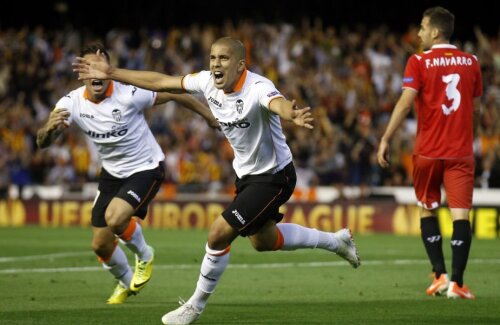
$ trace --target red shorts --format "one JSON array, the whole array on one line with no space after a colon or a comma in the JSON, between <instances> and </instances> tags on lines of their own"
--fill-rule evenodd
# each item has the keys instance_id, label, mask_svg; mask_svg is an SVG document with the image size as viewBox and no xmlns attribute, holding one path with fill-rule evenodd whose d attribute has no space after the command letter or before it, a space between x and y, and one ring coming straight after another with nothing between
<instances>
[{"instance_id":1,"label":"red shorts","mask_svg":"<svg viewBox=\"0 0 500 325\"><path fill-rule=\"evenodd\" d=\"M474 175L475 163L473 157L446 159L428 158L416 155L413 155L413 174L414 188L419 205L427 209L435 209L440 205L441 199L441 185L443 185L447 196L448 204L449 208L457 208L470 209L472 206L472 199L474 184Z\"/></svg>"}]
</instances>

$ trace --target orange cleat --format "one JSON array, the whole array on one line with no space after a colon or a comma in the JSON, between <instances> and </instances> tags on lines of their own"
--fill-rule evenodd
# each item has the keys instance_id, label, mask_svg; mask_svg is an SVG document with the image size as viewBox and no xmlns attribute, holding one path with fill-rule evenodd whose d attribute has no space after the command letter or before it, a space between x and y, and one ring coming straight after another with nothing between
<instances>
[{"instance_id":1,"label":"orange cleat","mask_svg":"<svg viewBox=\"0 0 500 325\"><path fill-rule=\"evenodd\" d=\"M455 298L470 299L474 299L475 297L471 292L469 289L465 284L461 287L455 282L451 281L449 285L447 292L447 297L450 298L457 299Z\"/></svg>"},{"instance_id":2,"label":"orange cleat","mask_svg":"<svg viewBox=\"0 0 500 325\"><path fill-rule=\"evenodd\" d=\"M432 283L426 290L427 295L433 296L440 295L444 295L448 289L450 282L448 277L447 274L443 273L443 275L442 273L438 279L434 278L433 282Z\"/></svg>"}]
</instances>

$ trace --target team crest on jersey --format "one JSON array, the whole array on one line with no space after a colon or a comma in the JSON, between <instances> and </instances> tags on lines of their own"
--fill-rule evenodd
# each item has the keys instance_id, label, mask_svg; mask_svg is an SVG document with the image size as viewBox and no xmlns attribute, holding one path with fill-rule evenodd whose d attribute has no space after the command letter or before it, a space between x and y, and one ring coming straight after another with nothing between
<instances>
[{"instance_id":1,"label":"team crest on jersey","mask_svg":"<svg viewBox=\"0 0 500 325\"><path fill-rule=\"evenodd\" d=\"M241 114L243 110L244 103L243 100L239 99L236 102L236 109L239 114Z\"/></svg>"},{"instance_id":2,"label":"team crest on jersey","mask_svg":"<svg viewBox=\"0 0 500 325\"><path fill-rule=\"evenodd\" d=\"M113 117L114 118L116 122L120 122L122 117L121 114L120 110L118 109L113 109L112 113Z\"/></svg>"}]
</instances>

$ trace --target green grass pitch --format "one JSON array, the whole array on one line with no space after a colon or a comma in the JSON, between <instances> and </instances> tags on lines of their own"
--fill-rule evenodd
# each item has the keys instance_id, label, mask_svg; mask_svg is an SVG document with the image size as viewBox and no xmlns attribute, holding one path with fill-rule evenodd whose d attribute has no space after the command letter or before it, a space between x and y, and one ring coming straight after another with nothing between
<instances>
[{"instance_id":1,"label":"green grass pitch","mask_svg":"<svg viewBox=\"0 0 500 325\"><path fill-rule=\"evenodd\" d=\"M354 235L363 261L361 267L355 270L335 255L321 250L301 250L293 252L274 252L258 253L252 249L247 239L238 238L232 246L230 266L226 271L201 318L195 324L500 324L500 240L473 240L465 281L476 296L474 301L449 300L444 297L427 297L424 290L430 283L430 268L420 238L388 235ZM178 296L188 299L194 289L207 235L205 231L193 230L178 231L144 229L146 239L156 249L155 267L152 280L145 289L122 305L109 306L104 303L116 284L113 278L101 268L90 249L91 229L23 227L19 228L0 228L0 325L21 324L46 325L65 324L161 324L161 315L177 307ZM448 271L451 271L449 239L444 240Z\"/></svg>"}]
</instances>

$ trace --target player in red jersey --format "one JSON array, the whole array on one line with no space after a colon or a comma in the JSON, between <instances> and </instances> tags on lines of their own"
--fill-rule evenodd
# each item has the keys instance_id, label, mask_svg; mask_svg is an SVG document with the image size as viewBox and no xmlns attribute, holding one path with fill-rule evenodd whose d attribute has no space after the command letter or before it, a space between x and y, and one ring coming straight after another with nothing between
<instances>
[{"instance_id":1,"label":"player in red jersey","mask_svg":"<svg viewBox=\"0 0 500 325\"><path fill-rule=\"evenodd\" d=\"M473 132L478 121L481 97L483 88L480 68L477 57L459 50L448 42L454 30L454 15L443 7L432 7L424 12L418 35L426 52L412 55L407 62L403 82L403 91L395 107L386 130L381 140L377 155L378 163L384 168L389 166L389 142L409 112L414 101L418 123L413 159L413 171L414 187L420 209L422 238L436 278L427 290L428 295L447 294L448 298L459 298L474 299L473 295L463 283L463 275L467 262L470 249L472 233L469 219L474 183ZM452 269L451 282L448 278L443 255L441 235L436 213L441 201L441 184L445 189L453 222L453 231L451 243L452 253Z\"/></svg>"}]
</instances>

